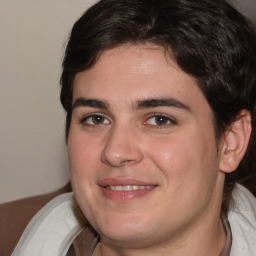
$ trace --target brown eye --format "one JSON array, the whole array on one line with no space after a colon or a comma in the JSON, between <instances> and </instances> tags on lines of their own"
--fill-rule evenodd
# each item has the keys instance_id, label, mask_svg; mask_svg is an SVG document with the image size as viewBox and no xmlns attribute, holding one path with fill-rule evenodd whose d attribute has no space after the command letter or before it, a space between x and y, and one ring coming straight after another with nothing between
<instances>
[{"instance_id":1,"label":"brown eye","mask_svg":"<svg viewBox=\"0 0 256 256\"><path fill-rule=\"evenodd\" d=\"M104 117L95 115L90 118L92 118L92 122L95 124L100 124L104 123Z\"/></svg>"},{"instance_id":2,"label":"brown eye","mask_svg":"<svg viewBox=\"0 0 256 256\"><path fill-rule=\"evenodd\" d=\"M103 116L101 115L92 115L87 117L83 120L83 124L84 123L88 125L103 125L108 124L111 122Z\"/></svg>"},{"instance_id":3,"label":"brown eye","mask_svg":"<svg viewBox=\"0 0 256 256\"><path fill-rule=\"evenodd\" d=\"M155 115L151 117L146 121L146 124L153 126L167 126L173 124L175 124L175 122L170 118L163 115Z\"/></svg>"},{"instance_id":4,"label":"brown eye","mask_svg":"<svg viewBox=\"0 0 256 256\"><path fill-rule=\"evenodd\" d=\"M170 119L166 117L162 116L157 116L156 115L155 120L156 125L167 125L170 121Z\"/></svg>"}]
</instances>

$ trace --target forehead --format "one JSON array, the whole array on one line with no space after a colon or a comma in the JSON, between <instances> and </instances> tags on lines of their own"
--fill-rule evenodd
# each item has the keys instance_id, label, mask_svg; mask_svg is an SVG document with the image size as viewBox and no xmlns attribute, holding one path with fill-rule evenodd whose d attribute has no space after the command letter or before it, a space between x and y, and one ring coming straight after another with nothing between
<instances>
[{"instance_id":1,"label":"forehead","mask_svg":"<svg viewBox=\"0 0 256 256\"><path fill-rule=\"evenodd\" d=\"M155 74L161 71L161 69L166 68L170 65L176 69L180 69L176 63L171 59L171 55L162 47L153 44L145 43L146 44L135 45L131 44L127 44L123 45L110 49L106 50L101 54L99 59L97 63L98 68L104 65L104 70L106 70L106 65L110 71L113 66L109 63L115 64L119 64L120 71L123 67L122 64L127 65L127 70L132 68L133 74L151 75Z\"/></svg>"},{"instance_id":2,"label":"forehead","mask_svg":"<svg viewBox=\"0 0 256 256\"><path fill-rule=\"evenodd\" d=\"M124 45L107 50L102 53L94 66L88 70L78 73L75 78L73 100L78 97L101 98L112 101L122 101L137 100L146 98L173 97L180 101L194 101L195 104L200 103L208 104L205 99L194 78L182 71L170 56L163 48L150 44L144 45Z\"/></svg>"}]
</instances>

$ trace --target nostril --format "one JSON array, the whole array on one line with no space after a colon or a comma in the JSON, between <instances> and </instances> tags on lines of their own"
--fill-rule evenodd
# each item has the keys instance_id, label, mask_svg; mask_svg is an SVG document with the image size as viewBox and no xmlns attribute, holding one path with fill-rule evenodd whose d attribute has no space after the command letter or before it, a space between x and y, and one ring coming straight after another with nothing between
<instances>
[{"instance_id":1,"label":"nostril","mask_svg":"<svg viewBox=\"0 0 256 256\"><path fill-rule=\"evenodd\" d=\"M122 165L130 166L135 163L137 162L134 160L126 160L122 162Z\"/></svg>"}]
</instances>

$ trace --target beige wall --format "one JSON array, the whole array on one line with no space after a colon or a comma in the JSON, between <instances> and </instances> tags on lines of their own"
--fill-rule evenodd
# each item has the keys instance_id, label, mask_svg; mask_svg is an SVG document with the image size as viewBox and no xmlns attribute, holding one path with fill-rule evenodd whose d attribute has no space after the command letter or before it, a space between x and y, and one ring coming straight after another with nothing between
<instances>
[{"instance_id":1,"label":"beige wall","mask_svg":"<svg viewBox=\"0 0 256 256\"><path fill-rule=\"evenodd\" d=\"M64 185L69 179L66 149L64 139L64 113L59 102L59 86L60 66L63 53L63 45L73 23L94 0L0 0L0 7L0 125L0 203L25 197L52 191ZM256 0L234 0L255 22L256 12Z\"/></svg>"},{"instance_id":2,"label":"beige wall","mask_svg":"<svg viewBox=\"0 0 256 256\"><path fill-rule=\"evenodd\" d=\"M63 45L74 22L93 1L79 0L0 0L0 130L0 203L54 190L64 185L69 180L67 157L64 136L64 113L59 102L59 81L61 62L63 51Z\"/></svg>"},{"instance_id":3,"label":"beige wall","mask_svg":"<svg viewBox=\"0 0 256 256\"><path fill-rule=\"evenodd\" d=\"M236 7L256 25L256 0L232 0L229 2L233 2Z\"/></svg>"}]
</instances>

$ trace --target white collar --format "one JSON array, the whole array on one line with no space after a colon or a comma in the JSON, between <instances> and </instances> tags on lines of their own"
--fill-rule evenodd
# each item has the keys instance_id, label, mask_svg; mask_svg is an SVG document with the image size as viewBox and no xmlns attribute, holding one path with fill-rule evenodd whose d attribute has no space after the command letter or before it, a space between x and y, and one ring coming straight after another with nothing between
<instances>
[{"instance_id":1,"label":"white collar","mask_svg":"<svg viewBox=\"0 0 256 256\"><path fill-rule=\"evenodd\" d=\"M232 237L232 244L230 256L256 256L256 199L251 193L251 192L244 187L240 185L236 185L236 186L232 194L232 203L230 209L228 213L228 219L231 227Z\"/></svg>"},{"instance_id":2,"label":"white collar","mask_svg":"<svg viewBox=\"0 0 256 256\"><path fill-rule=\"evenodd\" d=\"M76 204L72 191L71 193L63 194L55 198L51 201L36 214L30 222L23 234L12 255L13 256L65 256L70 246L75 238L83 229L83 223L77 218L75 210Z\"/></svg>"}]
</instances>

